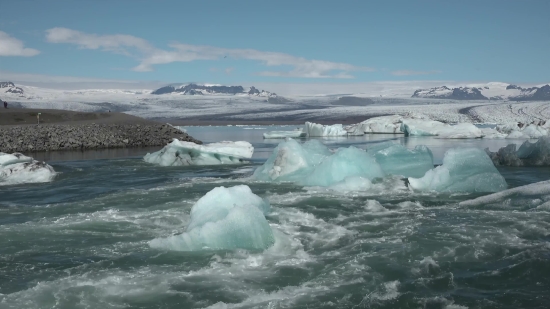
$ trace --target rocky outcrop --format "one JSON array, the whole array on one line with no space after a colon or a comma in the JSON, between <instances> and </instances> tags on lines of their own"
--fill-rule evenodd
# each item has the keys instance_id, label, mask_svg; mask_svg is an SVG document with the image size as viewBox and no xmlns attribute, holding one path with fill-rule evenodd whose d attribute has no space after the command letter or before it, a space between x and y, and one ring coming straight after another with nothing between
<instances>
[{"instance_id":1,"label":"rocky outcrop","mask_svg":"<svg viewBox=\"0 0 550 309\"><path fill-rule=\"evenodd\" d=\"M174 137L182 141L189 141L202 145L201 141L196 140L187 134L171 126L162 124L155 125L143 124L91 124L89 125L33 125L2 127L0 131L0 152L26 152L64 150L78 150L135 147L154 146L163 146L171 142Z\"/></svg>"}]
</instances>

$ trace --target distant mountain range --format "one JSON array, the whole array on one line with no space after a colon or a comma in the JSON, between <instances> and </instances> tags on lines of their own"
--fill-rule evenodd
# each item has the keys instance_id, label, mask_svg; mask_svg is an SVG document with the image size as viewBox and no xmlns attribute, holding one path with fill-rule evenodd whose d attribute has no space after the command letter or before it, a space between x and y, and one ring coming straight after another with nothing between
<instances>
[{"instance_id":1,"label":"distant mountain range","mask_svg":"<svg viewBox=\"0 0 550 309\"><path fill-rule=\"evenodd\" d=\"M486 85L474 87L461 87L451 88L446 86L436 87L428 89L422 89L416 90L411 98L445 99L462 100L499 100L522 101L543 101L550 100L550 85L546 85L538 87L523 88L514 84L498 83L494 82Z\"/></svg>"},{"instance_id":2,"label":"distant mountain range","mask_svg":"<svg viewBox=\"0 0 550 309\"><path fill-rule=\"evenodd\" d=\"M198 84L190 83L192 84L178 85L169 85L155 90L150 94L160 95L164 94L177 93L184 95L247 95L265 97L276 97L277 95L268 91L263 90L259 90L253 86L247 89L241 86L226 86L220 85Z\"/></svg>"},{"instance_id":3,"label":"distant mountain range","mask_svg":"<svg viewBox=\"0 0 550 309\"><path fill-rule=\"evenodd\" d=\"M18 87L15 86L14 83L10 82L0 82L0 93L10 93L23 95L24 91L22 88Z\"/></svg>"}]
</instances>

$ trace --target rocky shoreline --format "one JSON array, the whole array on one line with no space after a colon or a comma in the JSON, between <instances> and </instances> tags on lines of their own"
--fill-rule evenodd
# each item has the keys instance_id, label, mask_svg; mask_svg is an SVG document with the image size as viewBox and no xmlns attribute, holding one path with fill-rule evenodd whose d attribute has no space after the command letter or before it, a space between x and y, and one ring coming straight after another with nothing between
<instances>
[{"instance_id":1,"label":"rocky shoreline","mask_svg":"<svg viewBox=\"0 0 550 309\"><path fill-rule=\"evenodd\" d=\"M45 151L101 149L131 147L163 146L175 139L202 144L202 142L169 125L163 124L93 124L73 124L27 125L17 126L2 126L0 130L0 152L10 153L15 152L24 152L24 153Z\"/></svg>"}]
</instances>

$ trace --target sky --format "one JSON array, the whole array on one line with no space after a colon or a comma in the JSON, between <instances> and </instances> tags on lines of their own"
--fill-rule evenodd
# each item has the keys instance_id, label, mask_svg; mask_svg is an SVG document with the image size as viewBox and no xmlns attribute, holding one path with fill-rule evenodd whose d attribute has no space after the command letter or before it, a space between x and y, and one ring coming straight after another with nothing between
<instances>
[{"instance_id":1,"label":"sky","mask_svg":"<svg viewBox=\"0 0 550 309\"><path fill-rule=\"evenodd\" d=\"M550 1L467 0L443 1L438 0L334 1L238 1L212 0L208 1L84 0L0 0L0 81L8 79L31 83L128 83L148 85L187 82L197 82L233 85L258 83L265 85L270 83L339 85L375 82L430 81L498 81L522 84L544 83L550 81L550 17Z\"/></svg>"}]
</instances>

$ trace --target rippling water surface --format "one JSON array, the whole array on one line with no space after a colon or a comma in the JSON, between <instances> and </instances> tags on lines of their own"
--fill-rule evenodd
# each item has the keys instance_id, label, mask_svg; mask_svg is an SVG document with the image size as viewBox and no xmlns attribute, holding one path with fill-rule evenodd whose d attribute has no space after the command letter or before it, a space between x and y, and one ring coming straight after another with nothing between
<instances>
[{"instance_id":1,"label":"rippling water surface","mask_svg":"<svg viewBox=\"0 0 550 309\"><path fill-rule=\"evenodd\" d=\"M49 154L50 164L60 173L52 183L0 187L0 308L549 308L550 301L550 210L537 208L505 206L461 207L457 203L480 195L413 194L398 184L389 183L377 194L343 194L286 184L269 184L250 181L248 177L271 153L277 142L261 140L262 127L204 127L188 129L192 135L207 142L223 140L250 140L257 150L251 164L236 166L183 167L158 167L143 163L139 153L94 155L94 160L78 154L65 154L62 161ZM188 222L190 209L197 200L214 187L246 184L257 194L271 202L272 211L267 218L276 235L276 245L264 251L254 252L245 250L197 252L160 251L149 248L148 240L183 232ZM511 141L445 141L428 138L407 138L391 135L371 135L366 137L322 140L331 147L354 145L362 148L382 140L394 140L410 148L423 143L433 150L437 164L447 148L459 146L490 147L493 151ZM546 180L550 177L550 168L499 168L510 187Z\"/></svg>"}]
</instances>

